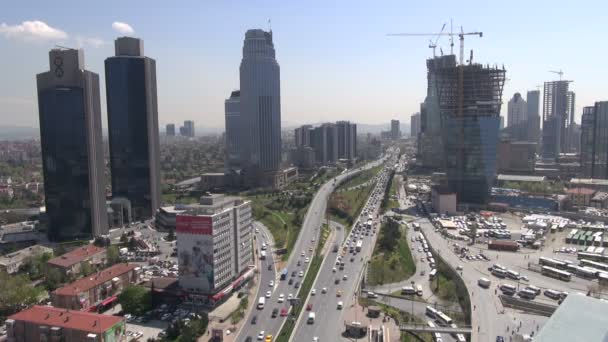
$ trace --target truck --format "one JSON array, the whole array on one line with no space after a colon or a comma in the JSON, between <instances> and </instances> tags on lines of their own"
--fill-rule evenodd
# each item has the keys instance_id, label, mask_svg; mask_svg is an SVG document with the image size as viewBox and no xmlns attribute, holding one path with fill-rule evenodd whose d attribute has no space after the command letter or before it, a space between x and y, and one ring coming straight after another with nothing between
<instances>
[{"instance_id":1,"label":"truck","mask_svg":"<svg viewBox=\"0 0 608 342\"><path fill-rule=\"evenodd\" d=\"M507 251L514 251L512 252L518 251L519 247L518 243L514 241L502 240L493 240L488 242L488 249L492 250Z\"/></svg>"},{"instance_id":2,"label":"truck","mask_svg":"<svg viewBox=\"0 0 608 342\"><path fill-rule=\"evenodd\" d=\"M264 308L265 304L265 297L259 297L258 303L257 305L257 309L262 310Z\"/></svg>"},{"instance_id":3,"label":"truck","mask_svg":"<svg viewBox=\"0 0 608 342\"><path fill-rule=\"evenodd\" d=\"M363 242L362 240L358 240L356 244L356 251L359 252L361 251L362 246Z\"/></svg>"}]
</instances>

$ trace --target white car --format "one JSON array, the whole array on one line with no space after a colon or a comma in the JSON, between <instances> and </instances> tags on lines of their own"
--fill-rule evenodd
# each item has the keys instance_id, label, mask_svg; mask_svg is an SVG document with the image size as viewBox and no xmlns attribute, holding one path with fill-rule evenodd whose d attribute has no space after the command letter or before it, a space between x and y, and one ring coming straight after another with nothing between
<instances>
[{"instance_id":1,"label":"white car","mask_svg":"<svg viewBox=\"0 0 608 342\"><path fill-rule=\"evenodd\" d=\"M294 299L293 298L293 294L289 293L288 296L288 300Z\"/></svg>"},{"instance_id":2,"label":"white car","mask_svg":"<svg viewBox=\"0 0 608 342\"><path fill-rule=\"evenodd\" d=\"M305 263L309 263L310 259L311 258L307 257L305 259Z\"/></svg>"},{"instance_id":3,"label":"white car","mask_svg":"<svg viewBox=\"0 0 608 342\"><path fill-rule=\"evenodd\" d=\"M282 293L281 293L278 298L278 303L283 303L285 298L284 294Z\"/></svg>"},{"instance_id":4,"label":"white car","mask_svg":"<svg viewBox=\"0 0 608 342\"><path fill-rule=\"evenodd\" d=\"M263 341L265 336L265 332L264 331L260 331L257 337L258 342L259 341Z\"/></svg>"},{"instance_id":5,"label":"white car","mask_svg":"<svg viewBox=\"0 0 608 342\"><path fill-rule=\"evenodd\" d=\"M299 275L298 273L299 277L303 277L304 276L304 272L303 271L299 271Z\"/></svg>"},{"instance_id":6,"label":"white car","mask_svg":"<svg viewBox=\"0 0 608 342\"><path fill-rule=\"evenodd\" d=\"M269 283L269 287L273 287L274 286L274 282L272 279Z\"/></svg>"},{"instance_id":7,"label":"white car","mask_svg":"<svg viewBox=\"0 0 608 342\"><path fill-rule=\"evenodd\" d=\"M343 275L343 280L347 280L348 278L346 274Z\"/></svg>"},{"instance_id":8,"label":"white car","mask_svg":"<svg viewBox=\"0 0 608 342\"><path fill-rule=\"evenodd\" d=\"M305 252L303 250L300 255L302 256L300 257L304 257L305 256Z\"/></svg>"},{"instance_id":9,"label":"white car","mask_svg":"<svg viewBox=\"0 0 608 342\"><path fill-rule=\"evenodd\" d=\"M332 270L333 274L334 273L337 271L335 267L333 267Z\"/></svg>"},{"instance_id":10,"label":"white car","mask_svg":"<svg viewBox=\"0 0 608 342\"><path fill-rule=\"evenodd\" d=\"M270 292L272 291L267 291L265 296L267 297L265 298L270 298L272 293Z\"/></svg>"},{"instance_id":11,"label":"white car","mask_svg":"<svg viewBox=\"0 0 608 342\"><path fill-rule=\"evenodd\" d=\"M458 270L463 270L463 267L460 265L459 265L455 268Z\"/></svg>"},{"instance_id":12,"label":"white car","mask_svg":"<svg viewBox=\"0 0 608 342\"><path fill-rule=\"evenodd\" d=\"M320 291L324 294L327 293L327 288L323 287L325 288L322 288L322 291Z\"/></svg>"},{"instance_id":13,"label":"white car","mask_svg":"<svg viewBox=\"0 0 608 342\"><path fill-rule=\"evenodd\" d=\"M316 289L313 288L310 293L310 294L314 296L315 294L316 296Z\"/></svg>"}]
</instances>

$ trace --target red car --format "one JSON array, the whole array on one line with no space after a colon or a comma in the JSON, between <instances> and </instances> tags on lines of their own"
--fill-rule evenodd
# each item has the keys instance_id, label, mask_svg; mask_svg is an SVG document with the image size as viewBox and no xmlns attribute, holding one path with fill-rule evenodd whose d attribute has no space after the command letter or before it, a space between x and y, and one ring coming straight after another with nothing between
<instances>
[{"instance_id":1,"label":"red car","mask_svg":"<svg viewBox=\"0 0 608 342\"><path fill-rule=\"evenodd\" d=\"M306 306L306 310L309 311L311 311L313 307L314 306L310 303Z\"/></svg>"},{"instance_id":2,"label":"red car","mask_svg":"<svg viewBox=\"0 0 608 342\"><path fill-rule=\"evenodd\" d=\"M288 311L287 308L282 308L280 312L280 316L283 317L287 316L288 315Z\"/></svg>"}]
</instances>

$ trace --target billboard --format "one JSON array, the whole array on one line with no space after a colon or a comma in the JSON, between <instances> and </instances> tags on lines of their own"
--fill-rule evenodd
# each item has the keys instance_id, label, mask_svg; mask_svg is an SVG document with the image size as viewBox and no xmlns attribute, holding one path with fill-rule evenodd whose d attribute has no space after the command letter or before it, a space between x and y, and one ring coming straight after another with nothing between
<instances>
[{"instance_id":1,"label":"billboard","mask_svg":"<svg viewBox=\"0 0 608 342\"><path fill-rule=\"evenodd\" d=\"M212 216L204 216L182 215L176 215L176 232L184 233L188 234L211 235L213 234L212 225Z\"/></svg>"},{"instance_id":2,"label":"billboard","mask_svg":"<svg viewBox=\"0 0 608 342\"><path fill-rule=\"evenodd\" d=\"M178 253L179 277L180 286L188 288L195 289L202 292L208 292L212 290L214 282L213 255L214 248L213 239L212 218L207 216L185 216L178 215L176 225Z\"/></svg>"}]
</instances>

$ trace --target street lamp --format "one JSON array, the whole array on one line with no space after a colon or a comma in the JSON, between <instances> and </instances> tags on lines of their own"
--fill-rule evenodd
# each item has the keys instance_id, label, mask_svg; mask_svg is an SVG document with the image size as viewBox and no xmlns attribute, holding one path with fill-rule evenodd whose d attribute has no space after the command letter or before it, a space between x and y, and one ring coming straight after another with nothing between
<instances>
[{"instance_id":1,"label":"street lamp","mask_svg":"<svg viewBox=\"0 0 608 342\"><path fill-rule=\"evenodd\" d=\"M413 323L414 320L414 315L413 311L414 301L414 296L415 292L414 293L411 294L411 315L410 319L411 319ZM414 285L415 284L414 281L411 281L412 288L415 291Z\"/></svg>"}]
</instances>

